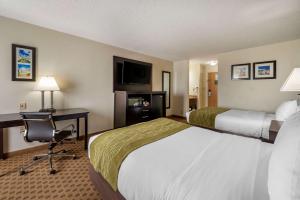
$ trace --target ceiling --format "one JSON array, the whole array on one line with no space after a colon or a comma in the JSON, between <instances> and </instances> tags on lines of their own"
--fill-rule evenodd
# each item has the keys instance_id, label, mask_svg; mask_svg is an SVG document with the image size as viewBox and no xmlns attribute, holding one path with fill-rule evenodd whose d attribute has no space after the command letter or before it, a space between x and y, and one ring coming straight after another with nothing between
<instances>
[{"instance_id":1,"label":"ceiling","mask_svg":"<svg viewBox=\"0 0 300 200\"><path fill-rule=\"evenodd\" d=\"M204 57L238 49L251 47L300 38L300 0L0 0L0 15L48 28L123 48L150 55L174 61L178 60Z\"/></svg>"}]
</instances>

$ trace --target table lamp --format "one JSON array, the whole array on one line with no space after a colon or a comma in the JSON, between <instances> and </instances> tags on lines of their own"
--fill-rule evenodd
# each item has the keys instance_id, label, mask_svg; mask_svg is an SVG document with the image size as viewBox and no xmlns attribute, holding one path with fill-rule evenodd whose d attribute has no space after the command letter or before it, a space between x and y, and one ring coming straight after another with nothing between
<instances>
[{"instance_id":1,"label":"table lamp","mask_svg":"<svg viewBox=\"0 0 300 200\"><path fill-rule=\"evenodd\" d=\"M300 90L300 68L294 68L293 70L281 88L280 91L286 91L295 92L299 92ZM298 105L300 105L300 101L299 96L300 94L298 94Z\"/></svg>"},{"instance_id":2,"label":"table lamp","mask_svg":"<svg viewBox=\"0 0 300 200\"><path fill-rule=\"evenodd\" d=\"M54 91L58 91L60 90L54 77L52 76L42 76L39 81L37 87L36 86L35 90L41 91L41 104L42 108L38 111L43 112L54 112L56 111L53 106L53 93ZM51 95L51 107L49 108L45 108L44 101L44 95L45 91L50 91Z\"/></svg>"}]
</instances>

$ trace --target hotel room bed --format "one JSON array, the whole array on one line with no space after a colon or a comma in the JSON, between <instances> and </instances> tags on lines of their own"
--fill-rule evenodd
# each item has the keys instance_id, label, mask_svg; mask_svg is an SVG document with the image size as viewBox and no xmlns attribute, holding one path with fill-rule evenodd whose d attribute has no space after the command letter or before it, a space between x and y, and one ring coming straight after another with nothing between
<instances>
[{"instance_id":1,"label":"hotel room bed","mask_svg":"<svg viewBox=\"0 0 300 200\"><path fill-rule=\"evenodd\" d=\"M211 108L207 107L195 111L187 112L186 114L187 122L193 125L205 127L233 133L236 133L252 137L269 139L269 128L272 120L275 119L275 114L272 114L264 112L245 110L232 109L218 108ZM201 118L206 118L206 120L202 120Z\"/></svg>"},{"instance_id":2,"label":"hotel room bed","mask_svg":"<svg viewBox=\"0 0 300 200\"><path fill-rule=\"evenodd\" d=\"M269 158L272 151L272 145L259 140L232 135L218 133L210 130L197 127L187 127L176 133L142 146L131 152L126 156L120 165L117 180L117 190L110 189L109 193L113 193L114 197L110 196L109 199L145 200L149 199L178 200L184 199L193 200L203 199L210 200L241 200L253 200L257 199L268 200L267 179ZM90 138L89 147L90 147L97 138L102 136L98 135ZM97 173L93 166L90 175L95 176ZM89 158L91 156L91 148L89 148ZM104 148L102 145L95 148ZM105 186L107 191L110 186Z\"/></svg>"}]
</instances>

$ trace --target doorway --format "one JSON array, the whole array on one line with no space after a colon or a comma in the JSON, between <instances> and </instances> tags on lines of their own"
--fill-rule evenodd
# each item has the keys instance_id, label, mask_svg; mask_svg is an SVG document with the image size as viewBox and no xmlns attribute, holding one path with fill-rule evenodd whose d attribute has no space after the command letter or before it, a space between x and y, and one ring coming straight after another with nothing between
<instances>
[{"instance_id":1,"label":"doorway","mask_svg":"<svg viewBox=\"0 0 300 200\"><path fill-rule=\"evenodd\" d=\"M217 60L208 61L190 60L189 67L189 97L188 95L189 103L189 110L199 109L207 106L212 107L218 107L218 65Z\"/></svg>"},{"instance_id":2,"label":"doorway","mask_svg":"<svg viewBox=\"0 0 300 200\"><path fill-rule=\"evenodd\" d=\"M217 107L218 97L218 73L216 72L209 72L208 75L208 88L207 86L208 92L208 106L211 107Z\"/></svg>"}]
</instances>

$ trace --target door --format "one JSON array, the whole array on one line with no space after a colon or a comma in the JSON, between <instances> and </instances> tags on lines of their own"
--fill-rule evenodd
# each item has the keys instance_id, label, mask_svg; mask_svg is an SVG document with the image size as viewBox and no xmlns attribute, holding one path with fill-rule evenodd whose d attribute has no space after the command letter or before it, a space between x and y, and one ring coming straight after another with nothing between
<instances>
[{"instance_id":1,"label":"door","mask_svg":"<svg viewBox=\"0 0 300 200\"><path fill-rule=\"evenodd\" d=\"M218 76L217 72L209 72L208 75L208 106L211 107L216 107L217 105L217 100L218 102L217 95L218 93L217 88L218 80Z\"/></svg>"}]
</instances>

